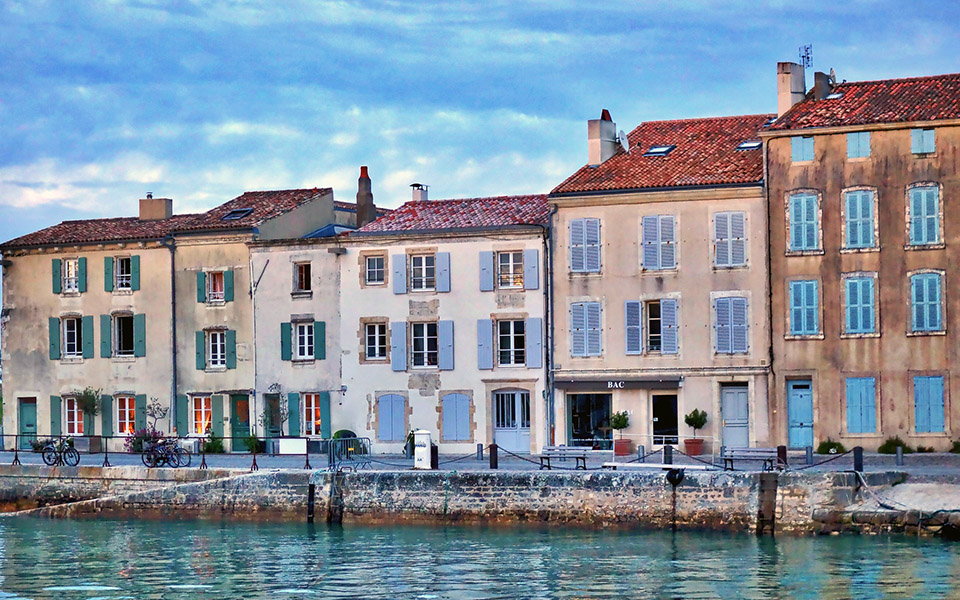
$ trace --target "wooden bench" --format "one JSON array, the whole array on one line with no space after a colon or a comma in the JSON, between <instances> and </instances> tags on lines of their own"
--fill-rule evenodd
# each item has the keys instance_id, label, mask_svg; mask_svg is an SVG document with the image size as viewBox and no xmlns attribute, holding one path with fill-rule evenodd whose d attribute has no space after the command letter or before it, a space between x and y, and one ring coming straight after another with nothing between
<instances>
[{"instance_id":1,"label":"wooden bench","mask_svg":"<svg viewBox=\"0 0 960 600\"><path fill-rule=\"evenodd\" d=\"M576 463L575 470L586 470L586 460L589 450L585 448L581 448L565 446L547 446L539 456L540 462L540 470L546 469L552 470L551 459L567 460L572 457Z\"/></svg>"},{"instance_id":2,"label":"wooden bench","mask_svg":"<svg viewBox=\"0 0 960 600\"><path fill-rule=\"evenodd\" d=\"M781 469L785 466L779 460L777 448L760 448L752 447L730 448L725 447L722 451L721 458L724 464L724 470L733 470L734 461L750 460L757 461L762 461L764 471L772 471L776 468Z\"/></svg>"}]
</instances>

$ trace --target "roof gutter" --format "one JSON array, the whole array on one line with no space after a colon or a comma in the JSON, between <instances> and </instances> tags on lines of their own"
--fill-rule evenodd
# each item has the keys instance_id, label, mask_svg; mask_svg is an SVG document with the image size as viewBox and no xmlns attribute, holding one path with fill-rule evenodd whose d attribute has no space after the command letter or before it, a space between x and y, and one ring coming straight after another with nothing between
<instances>
[{"instance_id":1,"label":"roof gutter","mask_svg":"<svg viewBox=\"0 0 960 600\"><path fill-rule=\"evenodd\" d=\"M22 244L12 245L8 243L4 244L0 244L0 252L12 250L47 249L52 249L57 247L74 246L78 246L82 247L109 244L149 242L155 241L156 242L164 243L166 237L150 237L148 238L126 238L105 240L85 241L72 240L54 243Z\"/></svg>"},{"instance_id":2,"label":"roof gutter","mask_svg":"<svg viewBox=\"0 0 960 600\"><path fill-rule=\"evenodd\" d=\"M603 195L630 194L649 192L662 192L692 190L700 190L724 188L750 188L763 186L763 181L761 180L756 182L721 184L689 185L636 188L626 188L607 190L596 190L573 192L551 192L547 198L560 198Z\"/></svg>"},{"instance_id":3,"label":"roof gutter","mask_svg":"<svg viewBox=\"0 0 960 600\"><path fill-rule=\"evenodd\" d=\"M538 229L542 229L545 225L534 223L528 224L514 224L499 226L469 227L463 228L444 228L418 229L387 231L373 231L367 232L355 231L350 233L346 238L361 237L406 236L428 234L441 234L446 233L451 234L484 233L510 231L520 232Z\"/></svg>"}]
</instances>

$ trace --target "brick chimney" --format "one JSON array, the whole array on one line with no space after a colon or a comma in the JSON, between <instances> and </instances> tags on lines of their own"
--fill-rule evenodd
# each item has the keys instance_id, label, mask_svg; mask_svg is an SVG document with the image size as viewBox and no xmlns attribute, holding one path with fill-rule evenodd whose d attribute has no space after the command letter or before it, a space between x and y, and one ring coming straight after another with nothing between
<instances>
[{"instance_id":1,"label":"brick chimney","mask_svg":"<svg viewBox=\"0 0 960 600\"><path fill-rule=\"evenodd\" d=\"M614 155L619 144L617 138L616 126L607 109L602 109L601 119L588 120L588 165L597 166Z\"/></svg>"},{"instance_id":2,"label":"brick chimney","mask_svg":"<svg viewBox=\"0 0 960 600\"><path fill-rule=\"evenodd\" d=\"M777 91L778 117L781 116L797 103L803 100L806 92L805 83L805 71L802 65L790 62L778 62L777 71Z\"/></svg>"},{"instance_id":3,"label":"brick chimney","mask_svg":"<svg viewBox=\"0 0 960 600\"><path fill-rule=\"evenodd\" d=\"M154 198L151 192L147 192L146 197L139 200L139 219L143 221L156 220L163 220L171 217L173 213L173 200L169 198Z\"/></svg>"},{"instance_id":4,"label":"brick chimney","mask_svg":"<svg viewBox=\"0 0 960 600\"><path fill-rule=\"evenodd\" d=\"M412 201L428 201L428 186L418 183L414 183L409 186L412 188Z\"/></svg>"},{"instance_id":5,"label":"brick chimney","mask_svg":"<svg viewBox=\"0 0 960 600\"><path fill-rule=\"evenodd\" d=\"M821 72L815 72L814 79L813 95L815 100L819 101L825 99L827 95L829 95L831 91L830 79L828 74Z\"/></svg>"},{"instance_id":6,"label":"brick chimney","mask_svg":"<svg viewBox=\"0 0 960 600\"><path fill-rule=\"evenodd\" d=\"M357 221L356 226L359 228L375 220L376 216L376 208L374 204L371 179L368 174L368 166L361 166L358 182L358 191L356 197L356 217Z\"/></svg>"}]
</instances>

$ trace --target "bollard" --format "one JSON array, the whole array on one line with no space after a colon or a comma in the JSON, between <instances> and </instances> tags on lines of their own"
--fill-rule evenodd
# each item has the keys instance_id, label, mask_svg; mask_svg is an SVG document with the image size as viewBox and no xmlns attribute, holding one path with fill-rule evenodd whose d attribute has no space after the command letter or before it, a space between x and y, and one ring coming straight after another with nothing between
<instances>
[{"instance_id":1,"label":"bollard","mask_svg":"<svg viewBox=\"0 0 960 600\"><path fill-rule=\"evenodd\" d=\"M904 466L904 462L903 447L898 445L896 448L896 466Z\"/></svg>"},{"instance_id":2,"label":"bollard","mask_svg":"<svg viewBox=\"0 0 960 600\"><path fill-rule=\"evenodd\" d=\"M637 456L637 460L641 462L645 462L645 446L643 445L638 445Z\"/></svg>"},{"instance_id":3,"label":"bollard","mask_svg":"<svg viewBox=\"0 0 960 600\"><path fill-rule=\"evenodd\" d=\"M860 445L853 448L854 460L854 471L859 472L863 472L863 449Z\"/></svg>"},{"instance_id":4,"label":"bollard","mask_svg":"<svg viewBox=\"0 0 960 600\"><path fill-rule=\"evenodd\" d=\"M483 444L478 442L477 447L477 458L478 462L483 460Z\"/></svg>"},{"instance_id":5,"label":"bollard","mask_svg":"<svg viewBox=\"0 0 960 600\"><path fill-rule=\"evenodd\" d=\"M812 465L814 461L813 460L813 446L806 446L805 451L806 465Z\"/></svg>"},{"instance_id":6,"label":"bollard","mask_svg":"<svg viewBox=\"0 0 960 600\"><path fill-rule=\"evenodd\" d=\"M308 447L305 452L305 462L304 469L308 470L312 469L309 458L309 447Z\"/></svg>"},{"instance_id":7,"label":"bollard","mask_svg":"<svg viewBox=\"0 0 960 600\"><path fill-rule=\"evenodd\" d=\"M498 469L498 446L495 442L489 446L490 452L490 456L489 461L490 469L494 470Z\"/></svg>"},{"instance_id":8,"label":"bollard","mask_svg":"<svg viewBox=\"0 0 960 600\"><path fill-rule=\"evenodd\" d=\"M787 446L783 445L779 445L777 448L777 458L780 468L785 468L788 466L787 453Z\"/></svg>"},{"instance_id":9,"label":"bollard","mask_svg":"<svg viewBox=\"0 0 960 600\"><path fill-rule=\"evenodd\" d=\"M671 464L673 463L672 459L673 455L673 449L671 445L664 445L662 450L663 452L663 464Z\"/></svg>"},{"instance_id":10,"label":"bollard","mask_svg":"<svg viewBox=\"0 0 960 600\"><path fill-rule=\"evenodd\" d=\"M111 466L108 456L108 440L101 437L102 442L104 447L104 459L101 467L107 467Z\"/></svg>"},{"instance_id":11,"label":"bollard","mask_svg":"<svg viewBox=\"0 0 960 600\"><path fill-rule=\"evenodd\" d=\"M439 452L438 445L432 443L431 446L431 459L430 457L431 464L430 466L432 470L439 470Z\"/></svg>"}]
</instances>

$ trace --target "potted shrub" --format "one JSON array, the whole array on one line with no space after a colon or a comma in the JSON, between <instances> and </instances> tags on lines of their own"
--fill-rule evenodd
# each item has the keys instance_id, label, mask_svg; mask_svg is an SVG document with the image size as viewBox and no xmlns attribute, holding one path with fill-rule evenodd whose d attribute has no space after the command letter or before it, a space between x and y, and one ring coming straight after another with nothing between
<instances>
[{"instance_id":1,"label":"potted shrub","mask_svg":"<svg viewBox=\"0 0 960 600\"><path fill-rule=\"evenodd\" d=\"M699 456L703 451L703 445L704 439L695 437L697 430L701 429L706 425L707 419L707 412L697 409L695 409L687 414L684 419L686 424L694 430L694 436L684 440L685 453L692 456Z\"/></svg>"},{"instance_id":2,"label":"potted shrub","mask_svg":"<svg viewBox=\"0 0 960 600\"><path fill-rule=\"evenodd\" d=\"M94 418L100 414L101 410L101 389L95 389L89 386L81 391L75 392L75 396L78 407L83 414L84 426L84 435L80 437L76 440L76 450L83 452L95 453L100 452L100 437L93 437L93 430Z\"/></svg>"},{"instance_id":3,"label":"potted shrub","mask_svg":"<svg viewBox=\"0 0 960 600\"><path fill-rule=\"evenodd\" d=\"M610 427L620 433L620 438L614 440L614 456L625 456L632 453L632 443L630 439L624 439L622 431L629 426L629 414L625 411L615 412L611 415L610 422Z\"/></svg>"}]
</instances>

